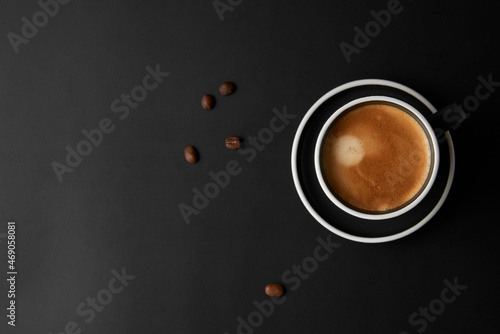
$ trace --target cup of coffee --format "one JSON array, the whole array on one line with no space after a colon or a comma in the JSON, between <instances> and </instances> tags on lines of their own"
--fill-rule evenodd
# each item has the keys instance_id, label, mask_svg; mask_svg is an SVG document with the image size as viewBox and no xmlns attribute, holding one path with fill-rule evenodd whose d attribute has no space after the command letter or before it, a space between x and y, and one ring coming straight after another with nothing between
<instances>
[{"instance_id":1,"label":"cup of coffee","mask_svg":"<svg viewBox=\"0 0 500 334\"><path fill-rule=\"evenodd\" d=\"M315 148L314 162L316 174L322 189L333 204L351 215L365 219L377 220L397 217L414 208L429 192L437 175L439 164L439 144L433 129L428 120L417 110L407 103L395 98L384 96L368 96L351 101L335 111L325 123L318 137Z\"/></svg>"}]
</instances>

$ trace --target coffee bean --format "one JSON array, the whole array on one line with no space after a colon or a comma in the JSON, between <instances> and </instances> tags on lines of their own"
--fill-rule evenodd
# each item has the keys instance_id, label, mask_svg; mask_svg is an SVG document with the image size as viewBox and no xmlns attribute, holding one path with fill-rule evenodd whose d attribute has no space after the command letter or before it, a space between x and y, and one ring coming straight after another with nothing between
<instances>
[{"instance_id":1,"label":"coffee bean","mask_svg":"<svg viewBox=\"0 0 500 334\"><path fill-rule=\"evenodd\" d=\"M214 108L215 104L215 99L212 95L206 94L204 95L203 96L201 102L202 107L206 110L210 110Z\"/></svg>"},{"instance_id":2,"label":"coffee bean","mask_svg":"<svg viewBox=\"0 0 500 334\"><path fill-rule=\"evenodd\" d=\"M232 94L235 90L236 87L235 87L234 83L230 82L225 82L219 87L219 91L221 95L226 96Z\"/></svg>"},{"instance_id":3,"label":"coffee bean","mask_svg":"<svg viewBox=\"0 0 500 334\"><path fill-rule=\"evenodd\" d=\"M265 294L271 297L279 297L283 295L284 291L284 290L283 286L279 284L271 283L272 284L268 284L265 288Z\"/></svg>"},{"instance_id":4,"label":"coffee bean","mask_svg":"<svg viewBox=\"0 0 500 334\"><path fill-rule=\"evenodd\" d=\"M192 146L186 146L184 151L185 159L190 163L195 163L198 161L199 157L198 151Z\"/></svg>"},{"instance_id":5,"label":"coffee bean","mask_svg":"<svg viewBox=\"0 0 500 334\"><path fill-rule=\"evenodd\" d=\"M228 137L225 141L226 147L228 147L230 149L237 149L241 147L241 142L240 138L235 136L230 136L232 137Z\"/></svg>"}]
</instances>

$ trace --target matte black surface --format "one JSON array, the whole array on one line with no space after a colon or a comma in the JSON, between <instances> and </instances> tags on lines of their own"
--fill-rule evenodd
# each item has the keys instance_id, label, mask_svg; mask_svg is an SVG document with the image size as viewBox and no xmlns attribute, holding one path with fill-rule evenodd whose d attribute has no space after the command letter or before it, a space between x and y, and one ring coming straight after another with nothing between
<instances>
[{"instance_id":1,"label":"matte black surface","mask_svg":"<svg viewBox=\"0 0 500 334\"><path fill-rule=\"evenodd\" d=\"M500 4L492 1L401 1L402 10L347 62L339 45L344 42L354 46L356 31L375 19L370 12L386 9L389 1L219 1L232 6L219 17L212 1L70 1L44 22L37 1L3 0L0 24L0 155L0 277L7 277L7 221L16 220L16 327L7 325L8 287L5 278L0 285L0 333L105 333L417 333L496 333L499 310L497 216L500 74L498 43ZM291 180L290 157L293 137L303 115L316 100L331 89L350 80L376 78L397 81L416 90L438 108L455 103L469 103L470 117L453 132L457 161L455 180L445 205L426 226L406 238L386 244L360 244L332 235L311 217L299 199ZM54 161L65 163L67 144L73 149L86 138L82 131L98 128L103 119L114 127L60 183L51 165ZM125 117L125 108L113 113L112 104L124 94L139 93L148 67L170 73ZM33 14L44 26L15 52L7 34L22 35L23 19L33 22ZM186 223L178 205L193 205L193 198L207 186L214 196ZM265 284L273 282L285 284L286 296L273 306L264 293ZM224 188L214 188L211 172L221 175L228 165L233 174ZM247 144L238 152L225 148L224 141L227 136L240 136ZM194 165L184 161L184 146L193 145L200 151L200 161ZM238 85L235 94L221 97L217 87L226 80ZM209 112L200 108L203 93L216 96L216 107ZM276 115L284 111L293 116L279 132L264 129L282 125ZM268 144L251 145L259 134ZM476 106L472 97L478 93L485 98ZM123 284L115 278L123 273L130 279ZM498 83L487 88L481 83L486 79ZM449 285L461 285L454 295Z\"/></svg>"}]
</instances>

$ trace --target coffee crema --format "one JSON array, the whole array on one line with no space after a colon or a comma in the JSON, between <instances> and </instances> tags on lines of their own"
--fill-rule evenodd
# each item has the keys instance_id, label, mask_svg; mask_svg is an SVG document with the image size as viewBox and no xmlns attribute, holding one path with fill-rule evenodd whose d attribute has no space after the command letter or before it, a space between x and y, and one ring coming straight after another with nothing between
<instances>
[{"instance_id":1,"label":"coffee crema","mask_svg":"<svg viewBox=\"0 0 500 334\"><path fill-rule=\"evenodd\" d=\"M346 111L339 119L335 120L324 142L323 151L323 174L335 196L348 205L357 210L382 213L399 207L413 199L423 187L429 176L431 164L431 150L428 137L421 126L411 115L396 107L380 102L375 102Z\"/></svg>"}]
</instances>

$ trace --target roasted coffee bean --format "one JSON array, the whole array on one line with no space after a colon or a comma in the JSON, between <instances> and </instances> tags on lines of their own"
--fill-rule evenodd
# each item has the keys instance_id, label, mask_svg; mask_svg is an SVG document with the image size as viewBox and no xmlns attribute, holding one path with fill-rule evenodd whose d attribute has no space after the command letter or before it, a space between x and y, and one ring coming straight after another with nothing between
<instances>
[{"instance_id":1,"label":"roasted coffee bean","mask_svg":"<svg viewBox=\"0 0 500 334\"><path fill-rule=\"evenodd\" d=\"M240 138L235 136L230 136L232 137L228 137L225 141L226 147L230 149L237 149L241 147L241 142Z\"/></svg>"},{"instance_id":2,"label":"roasted coffee bean","mask_svg":"<svg viewBox=\"0 0 500 334\"><path fill-rule=\"evenodd\" d=\"M201 102L202 107L206 110L210 110L214 108L215 104L215 99L212 95L206 94L204 95L203 96Z\"/></svg>"},{"instance_id":3,"label":"roasted coffee bean","mask_svg":"<svg viewBox=\"0 0 500 334\"><path fill-rule=\"evenodd\" d=\"M196 163L199 159L199 155L197 149L192 146L186 146L184 151L185 159L190 163Z\"/></svg>"},{"instance_id":4,"label":"roasted coffee bean","mask_svg":"<svg viewBox=\"0 0 500 334\"><path fill-rule=\"evenodd\" d=\"M271 283L272 284L268 284L265 288L265 294L271 297L279 297L283 295L284 290L283 286L279 284Z\"/></svg>"},{"instance_id":5,"label":"roasted coffee bean","mask_svg":"<svg viewBox=\"0 0 500 334\"><path fill-rule=\"evenodd\" d=\"M219 91L221 95L226 96L232 94L235 90L236 87L235 87L234 83L230 82L225 82L219 87Z\"/></svg>"}]
</instances>

